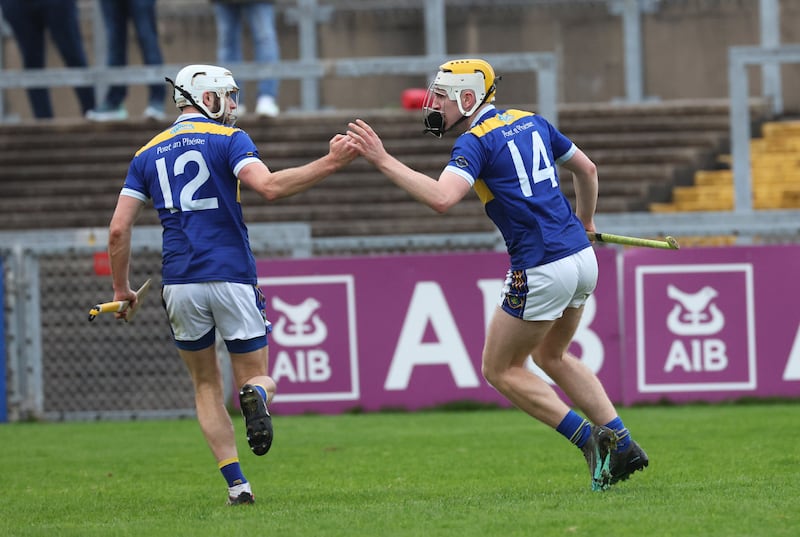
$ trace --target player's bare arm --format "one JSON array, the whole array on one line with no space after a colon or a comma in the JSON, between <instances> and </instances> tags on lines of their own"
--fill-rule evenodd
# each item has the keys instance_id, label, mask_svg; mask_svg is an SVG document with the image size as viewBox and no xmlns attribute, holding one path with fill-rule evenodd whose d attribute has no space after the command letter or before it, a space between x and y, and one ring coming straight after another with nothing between
<instances>
[{"instance_id":1,"label":"player's bare arm","mask_svg":"<svg viewBox=\"0 0 800 537\"><path fill-rule=\"evenodd\" d=\"M133 307L136 302L136 293L131 289L129 279L129 271L131 251L131 239L133 227L144 206L143 202L133 197L125 195L120 195L109 228L109 243L108 250L111 269L115 301L127 300Z\"/></svg>"},{"instance_id":2,"label":"player's bare arm","mask_svg":"<svg viewBox=\"0 0 800 537\"><path fill-rule=\"evenodd\" d=\"M264 162L253 162L244 167L238 175L238 179L248 187L258 192L261 196L270 201L290 196L306 190L347 165L358 156L356 150L347 144L345 135L337 134L329 141L329 152L323 157L302 166L271 172Z\"/></svg>"},{"instance_id":3,"label":"player's bare arm","mask_svg":"<svg viewBox=\"0 0 800 537\"><path fill-rule=\"evenodd\" d=\"M562 164L562 166L573 173L573 180L576 198L576 214L583 224L587 231L595 231L593 218L595 213L598 194L598 175L596 166L588 157L584 152L578 149L569 160Z\"/></svg>"},{"instance_id":4,"label":"player's bare arm","mask_svg":"<svg viewBox=\"0 0 800 537\"><path fill-rule=\"evenodd\" d=\"M362 120L358 119L348 124L348 142L362 156L396 184L422 203L441 213L445 212L463 198L470 189L469 183L457 175L451 172L443 172L438 181L407 166L388 153L385 149L380 138L370 126Z\"/></svg>"}]
</instances>

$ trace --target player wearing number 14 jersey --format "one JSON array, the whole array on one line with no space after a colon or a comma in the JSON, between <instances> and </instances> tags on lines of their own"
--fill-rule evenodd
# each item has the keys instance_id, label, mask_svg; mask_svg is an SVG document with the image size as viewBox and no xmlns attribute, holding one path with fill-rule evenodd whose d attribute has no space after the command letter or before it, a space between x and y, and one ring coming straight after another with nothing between
<instances>
[{"instance_id":1,"label":"player wearing number 14 jersey","mask_svg":"<svg viewBox=\"0 0 800 537\"><path fill-rule=\"evenodd\" d=\"M109 229L109 250L115 300L128 300L134 306L138 297L129 284L132 228L143 207L150 200L158 212L163 230L162 267L162 296L175 344L192 377L198 421L207 443L228 486L228 502L233 505L254 503L254 493L240 466L231 419L226 409L222 380L216 354L215 337L219 332L229 352L249 445L255 455L265 455L272 445L273 429L268 407L277 387L268 373L267 326L264 297L257 286L256 268L240 204L239 184L254 190L269 201L304 191L349 163L358 154L347 145L344 134L332 137L327 155L305 165L271 172L261 159L251 138L243 131L234 127L238 98L238 86L229 70L217 66L191 65L181 69L172 83L175 103L181 114L172 126L158 134L133 156Z\"/></svg>"},{"instance_id":2,"label":"player wearing number 14 jersey","mask_svg":"<svg viewBox=\"0 0 800 537\"><path fill-rule=\"evenodd\" d=\"M462 59L442 64L428 91L423 108L426 131L440 137L448 131L458 134L448 163L437 180L409 168L387 152L373 127L359 119L349 124L349 144L393 182L436 211L445 212L474 188L488 215L503 235L511 263L498 305L489 324L482 359L482 372L487 381L517 407L561 433L582 451L590 470L592 490L604 490L648 465L648 457L632 438L595 374L567 350L578 327L583 309L596 285L598 273L596 257L585 232L593 230L598 187L597 168L586 155L544 118L526 111L497 109L494 105L497 78L491 65L482 59ZM588 420L570 408L544 380L525 367L529 356L563 391ZM575 211L560 190L557 165L573 173L576 201Z\"/></svg>"},{"instance_id":3,"label":"player wearing number 14 jersey","mask_svg":"<svg viewBox=\"0 0 800 537\"><path fill-rule=\"evenodd\" d=\"M511 270L521 270L559 260L585 249L590 246L584 227L558 186L559 179L556 167L569 161L578 151L576 146L541 116L517 110L498 111L492 104L486 104L467 135L458 138L452 152L452 158L445 170L458 175L472 185L483 203L487 214L502 233L511 257Z\"/></svg>"}]
</instances>

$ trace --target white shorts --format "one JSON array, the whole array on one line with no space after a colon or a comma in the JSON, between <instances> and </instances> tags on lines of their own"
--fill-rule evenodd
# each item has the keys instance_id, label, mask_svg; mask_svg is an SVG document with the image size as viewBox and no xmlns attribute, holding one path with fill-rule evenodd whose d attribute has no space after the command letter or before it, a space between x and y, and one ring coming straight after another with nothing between
<instances>
[{"instance_id":1,"label":"white shorts","mask_svg":"<svg viewBox=\"0 0 800 537\"><path fill-rule=\"evenodd\" d=\"M176 344L179 348L187 350L199 350L214 344L216 329L220 333L230 351L239 353L248 352L266 346L267 342L266 336L269 323L266 319L265 309L266 301L260 289L255 285L218 281L212 282L163 285L162 296Z\"/></svg>"},{"instance_id":2,"label":"white shorts","mask_svg":"<svg viewBox=\"0 0 800 537\"><path fill-rule=\"evenodd\" d=\"M591 246L565 258L525 270L509 270L506 277L499 304L503 310L513 316L524 320L537 321L554 320L560 318L567 307L576 308L583 305L596 287L598 275L598 267L594 250Z\"/></svg>"}]
</instances>

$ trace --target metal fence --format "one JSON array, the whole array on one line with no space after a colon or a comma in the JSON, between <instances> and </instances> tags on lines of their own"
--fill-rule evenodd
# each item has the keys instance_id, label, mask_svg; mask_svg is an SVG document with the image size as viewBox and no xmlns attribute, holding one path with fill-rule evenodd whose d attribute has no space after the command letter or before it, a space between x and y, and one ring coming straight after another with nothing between
<instances>
[{"instance_id":1,"label":"metal fence","mask_svg":"<svg viewBox=\"0 0 800 537\"><path fill-rule=\"evenodd\" d=\"M88 323L88 311L95 303L107 300L113 295L103 261L108 232L104 229L77 229L40 232L0 232L0 255L4 269L7 409L9 420L44 419L48 420L177 416L193 413L194 400L191 383L174 347L158 297L151 297L133 323L118 323L102 316ZM252 225L254 251L263 256L280 257L310 256L309 228L306 224ZM155 286L160 285L161 228L144 227L135 229L131 280L137 282L153 276Z\"/></svg>"}]
</instances>

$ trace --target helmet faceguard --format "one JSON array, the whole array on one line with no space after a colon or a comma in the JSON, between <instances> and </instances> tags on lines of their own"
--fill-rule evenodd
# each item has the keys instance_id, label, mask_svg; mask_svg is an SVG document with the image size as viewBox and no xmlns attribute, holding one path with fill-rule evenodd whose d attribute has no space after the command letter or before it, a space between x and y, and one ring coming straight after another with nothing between
<instances>
[{"instance_id":1,"label":"helmet faceguard","mask_svg":"<svg viewBox=\"0 0 800 537\"><path fill-rule=\"evenodd\" d=\"M440 70L429 87L423 106L423 111L425 130L439 137L473 114L485 103L494 101L496 86L495 82L496 78L494 71L489 63L480 59L451 60L440 66ZM448 129L444 128L445 118L439 109L433 106L438 94L440 99L445 95L450 100L456 101L462 117ZM475 103L469 110L465 109L460 95L466 90L471 90L475 96Z\"/></svg>"},{"instance_id":2,"label":"helmet faceguard","mask_svg":"<svg viewBox=\"0 0 800 537\"><path fill-rule=\"evenodd\" d=\"M174 89L173 98L177 108L181 109L187 106L195 107L208 118L228 126L233 126L237 118L235 109L238 108L239 89L230 71L222 67L207 65L190 65L180 70L174 82L167 78L166 80L172 84ZM209 107L204 103L203 97L207 91L217 96ZM232 100L235 106L229 105Z\"/></svg>"}]
</instances>

